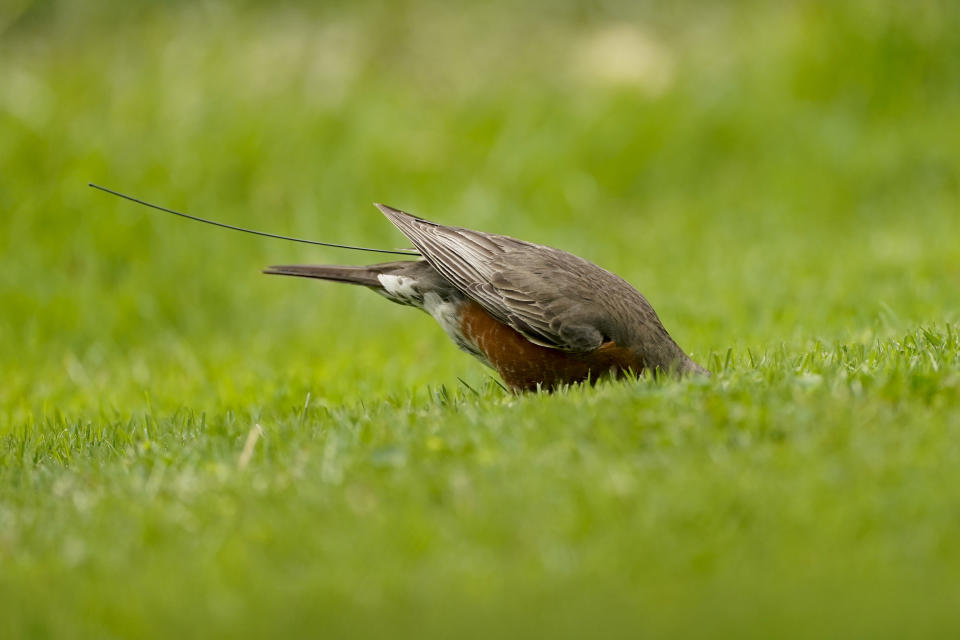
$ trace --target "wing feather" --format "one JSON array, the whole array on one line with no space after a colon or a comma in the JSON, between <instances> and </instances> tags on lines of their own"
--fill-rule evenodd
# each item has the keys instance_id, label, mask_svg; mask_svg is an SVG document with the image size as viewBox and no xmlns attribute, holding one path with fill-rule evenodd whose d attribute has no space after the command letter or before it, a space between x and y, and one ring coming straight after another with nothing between
<instances>
[{"instance_id":1,"label":"wing feather","mask_svg":"<svg viewBox=\"0 0 960 640\"><path fill-rule=\"evenodd\" d=\"M604 340L603 332L590 317L589 297L593 289L589 277L591 270L607 273L586 261L561 251L508 237L442 225L418 218L387 206L378 204L381 211L416 247L431 266L459 290L478 303L493 316L512 327L532 342L552 348L583 353L598 348Z\"/></svg>"}]
</instances>

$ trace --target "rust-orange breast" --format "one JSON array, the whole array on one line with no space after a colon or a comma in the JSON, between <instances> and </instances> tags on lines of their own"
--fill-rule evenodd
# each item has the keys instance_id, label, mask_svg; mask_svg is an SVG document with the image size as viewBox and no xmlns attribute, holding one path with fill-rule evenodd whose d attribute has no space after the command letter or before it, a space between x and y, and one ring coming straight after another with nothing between
<instances>
[{"instance_id":1,"label":"rust-orange breast","mask_svg":"<svg viewBox=\"0 0 960 640\"><path fill-rule=\"evenodd\" d=\"M535 390L538 384L544 389L551 389L561 385L596 379L608 373L619 376L629 370L640 372L644 365L626 349L608 341L592 352L580 354L549 348L532 343L515 330L494 318L477 303L471 300L461 306L460 315L461 331L484 355L514 392Z\"/></svg>"}]
</instances>

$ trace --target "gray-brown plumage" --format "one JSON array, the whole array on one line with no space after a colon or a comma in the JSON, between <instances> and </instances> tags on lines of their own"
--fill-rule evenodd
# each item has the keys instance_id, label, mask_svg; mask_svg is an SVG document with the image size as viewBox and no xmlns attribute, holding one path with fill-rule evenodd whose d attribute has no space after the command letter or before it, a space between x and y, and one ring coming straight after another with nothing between
<instances>
[{"instance_id":1,"label":"gray-brown plumage","mask_svg":"<svg viewBox=\"0 0 960 640\"><path fill-rule=\"evenodd\" d=\"M553 387L611 374L652 370L682 374L707 372L687 356L666 331L650 304L638 291L620 277L570 253L504 236L437 224L384 205L376 205L422 254L422 260L392 262L360 267L320 265L274 266L265 273L316 278L365 285L395 302L423 309L434 317L460 348L496 369L514 391Z\"/></svg>"}]
</instances>

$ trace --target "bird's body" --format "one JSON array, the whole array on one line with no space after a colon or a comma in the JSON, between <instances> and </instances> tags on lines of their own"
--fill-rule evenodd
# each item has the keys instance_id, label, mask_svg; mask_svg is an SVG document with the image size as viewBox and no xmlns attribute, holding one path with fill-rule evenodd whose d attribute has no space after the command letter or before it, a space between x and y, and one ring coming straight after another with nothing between
<instances>
[{"instance_id":1,"label":"bird's body","mask_svg":"<svg viewBox=\"0 0 960 640\"><path fill-rule=\"evenodd\" d=\"M376 205L414 245L423 258L364 266L302 265L269 267L265 273L322 279L364 285L394 302L419 308L432 315L458 347L495 369L514 392L551 388L610 375L649 370L680 373L708 373L687 356L667 333L650 304L638 291L621 278L585 260L564 251L503 236L433 223L383 205Z\"/></svg>"}]
</instances>

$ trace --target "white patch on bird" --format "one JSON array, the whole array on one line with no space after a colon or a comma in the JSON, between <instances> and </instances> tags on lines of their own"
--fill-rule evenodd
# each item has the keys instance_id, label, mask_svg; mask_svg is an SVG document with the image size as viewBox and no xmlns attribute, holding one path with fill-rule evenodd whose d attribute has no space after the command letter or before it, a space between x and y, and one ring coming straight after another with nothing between
<instances>
[{"instance_id":1,"label":"white patch on bird","mask_svg":"<svg viewBox=\"0 0 960 640\"><path fill-rule=\"evenodd\" d=\"M462 335L459 330L458 311L456 305L450 302L446 302L437 294L433 292L427 292L424 297L424 310L432 316L441 326L448 335L456 341L463 340Z\"/></svg>"},{"instance_id":2,"label":"white patch on bird","mask_svg":"<svg viewBox=\"0 0 960 640\"><path fill-rule=\"evenodd\" d=\"M458 348L472 355L488 366L493 367L479 349L461 332L459 319L460 307L465 301L458 295L456 300L446 299L434 291L427 291L421 295L417 280L406 276L387 274L379 274L377 278L384 289L376 291L391 300L421 309L433 317Z\"/></svg>"},{"instance_id":3,"label":"white patch on bird","mask_svg":"<svg viewBox=\"0 0 960 640\"><path fill-rule=\"evenodd\" d=\"M459 311L459 304L444 300L437 294L433 292L427 292L423 298L423 309L433 317L447 334L460 349L479 359L483 364L492 367L490 363L474 344L467 339L460 330Z\"/></svg>"},{"instance_id":4,"label":"white patch on bird","mask_svg":"<svg viewBox=\"0 0 960 640\"><path fill-rule=\"evenodd\" d=\"M380 274L377 277L388 296L412 304L420 298L419 292L416 288L416 281L412 278L397 275L385 274Z\"/></svg>"}]
</instances>

